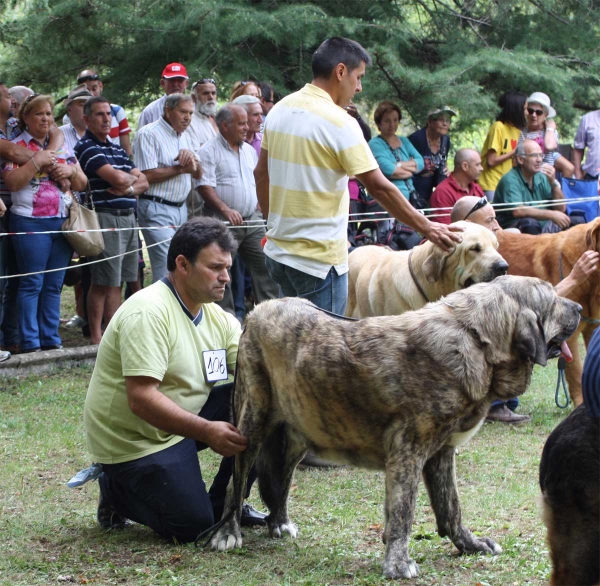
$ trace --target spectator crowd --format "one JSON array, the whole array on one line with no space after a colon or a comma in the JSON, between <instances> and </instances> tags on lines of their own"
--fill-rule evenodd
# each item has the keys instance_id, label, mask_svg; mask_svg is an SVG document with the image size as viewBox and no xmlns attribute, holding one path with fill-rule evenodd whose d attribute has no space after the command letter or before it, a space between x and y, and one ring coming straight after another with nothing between
<instances>
[{"instance_id":1,"label":"spectator crowd","mask_svg":"<svg viewBox=\"0 0 600 586\"><path fill-rule=\"evenodd\" d=\"M164 94L141 111L134 140L125 110L102 96L104 85L97 70L82 70L64 102L66 110L61 126L55 125L54 99L23 86L8 87L0 82L0 232L11 233L0 237L0 276L12 277L0 280L0 361L13 354L63 348L59 332L61 290L74 252L60 231L74 196L95 208L106 246L98 257L79 259L83 278L75 286L77 314L66 325L82 327L93 345L101 342L103 332L122 302L122 287L125 283L128 297L143 288L142 236L148 252L153 283L166 277L169 244L178 227L191 217L210 216L227 223L237 246L221 307L243 321L248 302L259 302L311 286L281 271L289 266L312 278L327 279L330 269L341 275L345 269L330 251L373 242L404 250L418 244L424 231L389 217L376 217L372 212L393 211L372 199L379 187L361 175L359 163L349 182L350 200L334 230L314 216L310 234L293 246L312 250L307 256L282 244L301 228L276 219L267 232L260 185L263 126L274 129L269 141L269 171L291 177L296 171L282 164L273 153L295 141L302 149L300 136L283 140L277 132L277 115L269 116L278 95L269 83L242 80L233 85L228 102L218 107L219 88L214 78L201 78L191 83L184 63L166 64L159 81ZM497 120L490 126L482 150L458 149L450 171L451 124L458 111L446 105L430 109L422 128L406 137L398 133L403 111L393 101L383 101L374 110L375 137L349 97L340 110L353 123L344 143L366 170L369 160L352 145L362 134L383 176L394 185L413 210L427 210L425 216L440 226L450 224L452 207L464 197L484 198L498 208L494 218L501 228L536 234L565 230L578 220L567 213L560 177L597 181L600 164L600 109L583 116L575 137L572 161L559 151L559 138L550 96L536 90L529 96L512 90L500 96ZM283 212L310 219L312 209L334 218L341 214L325 197L317 203L308 195L301 210L271 210L273 220ZM332 241L341 224L348 227L343 243ZM322 249L312 248L306 242L321 239L328 243ZM310 147L306 146L305 171L312 166ZM321 191L336 192L337 184L321 185ZM306 115L298 124L309 128L313 121ZM342 125L334 110L330 123ZM309 83L305 101L314 98Z\"/></svg>"}]
</instances>

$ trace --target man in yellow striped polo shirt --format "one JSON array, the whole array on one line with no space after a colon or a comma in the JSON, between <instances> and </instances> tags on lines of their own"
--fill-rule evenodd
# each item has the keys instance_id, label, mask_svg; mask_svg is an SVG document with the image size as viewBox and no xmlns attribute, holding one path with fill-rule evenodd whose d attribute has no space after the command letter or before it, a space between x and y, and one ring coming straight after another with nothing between
<instances>
[{"instance_id":1,"label":"man in yellow striped polo shirt","mask_svg":"<svg viewBox=\"0 0 600 586\"><path fill-rule=\"evenodd\" d=\"M340 37L333 37L323 42L312 57L313 81L297 92L286 97L273 107L266 119L261 153L255 173L258 197L262 212L268 219L265 250L267 268L273 280L278 283L283 295L305 297L320 307L338 314L344 314L347 300L347 274L348 270L347 229L349 208L348 175L355 175L377 201L397 219L411 226L439 246L447 250L462 238L452 228L430 221L414 209L396 187L385 178L374 159L357 122L344 110L356 93L362 91L361 80L372 60L364 48L354 41Z\"/></svg>"}]
</instances>

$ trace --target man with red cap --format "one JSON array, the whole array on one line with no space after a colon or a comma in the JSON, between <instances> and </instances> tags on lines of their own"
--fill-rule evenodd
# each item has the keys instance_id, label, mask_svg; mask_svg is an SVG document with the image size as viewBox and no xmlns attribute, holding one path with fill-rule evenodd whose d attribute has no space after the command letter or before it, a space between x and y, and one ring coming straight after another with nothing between
<instances>
[{"instance_id":1,"label":"man with red cap","mask_svg":"<svg viewBox=\"0 0 600 586\"><path fill-rule=\"evenodd\" d=\"M138 122L138 130L144 126L157 120L163 115L164 109L164 103L167 96L176 93L184 93L188 85L189 78L185 66L180 63L170 63L164 68L160 82L161 87L165 90L165 94L145 107L140 116Z\"/></svg>"}]
</instances>

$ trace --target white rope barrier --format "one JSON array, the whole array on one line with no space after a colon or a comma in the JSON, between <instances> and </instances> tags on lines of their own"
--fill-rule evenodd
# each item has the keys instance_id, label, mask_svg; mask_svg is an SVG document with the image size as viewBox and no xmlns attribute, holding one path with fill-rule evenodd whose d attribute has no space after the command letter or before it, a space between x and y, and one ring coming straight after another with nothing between
<instances>
[{"instance_id":1,"label":"white rope barrier","mask_svg":"<svg viewBox=\"0 0 600 586\"><path fill-rule=\"evenodd\" d=\"M51 269L43 271L34 272L12 275L0 276L0 280L23 277L54 272L69 270L89 265L103 262L131 254L138 253L143 250L144 247L109 257L68 266L61 268ZM147 245L146 248L150 248L162 244L171 240L171 237L162 241Z\"/></svg>"},{"instance_id":2,"label":"white rope barrier","mask_svg":"<svg viewBox=\"0 0 600 586\"><path fill-rule=\"evenodd\" d=\"M582 197L557 200L542 200L534 202L524 202L494 203L490 204L493 208L503 212L517 209L523 206L544 208L564 204L582 203L600 201L600 197ZM153 226L143 227L139 226L120 228L110 228L91 230L82 230L64 231L60 230L40 232L8 232L0 233L0 237L10 236L69 233L98 232L115 232L137 230L147 231L167 229L178 229L179 225L166 225L164 226ZM386 211L379 212L362 212L349 214L350 222L355 223L363 221L383 221L395 219ZM451 214L452 206L442 208L426 208L418 211L429 218L447 216ZM266 225L266 220L249 220L240 225L232 225L228 222L222 222L232 230L252 227L257 227ZM373 216L382 216L377 219Z\"/></svg>"},{"instance_id":3,"label":"white rope barrier","mask_svg":"<svg viewBox=\"0 0 600 586\"><path fill-rule=\"evenodd\" d=\"M556 205L600 201L600 197L584 197L558 200L542 200L538 202L516 202L489 204L494 208L502 212L515 210L525 205L530 206L535 203L535 207L552 207ZM46 234L94 232L114 232L136 230L147 230L178 229L177 224L164 226L113 228L105 229L64 231L60 230L41 232L14 232L0 233L0 237L7 236L35 235ZM349 214L349 223L375 222L390 221L396 219L386 211L379 212L362 212ZM83 265L78 264L67 267L13 275L0 276L0 280L4 280L72 269ZM429 218L450 216L451 207L444 208L426 208L419 211ZM222 222L231 229L237 229L262 226L266 225L266 220L249 220L238 226L232 225L228 222ZM89 265L107 261L130 254L139 253L144 247L124 253L84 263L85 265ZM172 240L169 238L146 246L147 249Z\"/></svg>"}]
</instances>

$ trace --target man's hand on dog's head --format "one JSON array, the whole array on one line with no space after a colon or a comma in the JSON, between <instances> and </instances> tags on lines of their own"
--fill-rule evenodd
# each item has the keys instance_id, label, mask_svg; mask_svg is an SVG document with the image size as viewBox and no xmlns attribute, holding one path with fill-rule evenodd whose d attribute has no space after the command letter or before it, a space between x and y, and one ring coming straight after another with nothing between
<instances>
[{"instance_id":1,"label":"man's hand on dog's head","mask_svg":"<svg viewBox=\"0 0 600 586\"><path fill-rule=\"evenodd\" d=\"M447 225L430 221L427 233L424 234L427 239L439 247L446 251L450 251L455 247L456 243L460 243L462 239L461 233L464 231L464 227L455 225Z\"/></svg>"},{"instance_id":2,"label":"man's hand on dog's head","mask_svg":"<svg viewBox=\"0 0 600 586\"><path fill-rule=\"evenodd\" d=\"M248 445L248 439L239 433L236 427L231 424L226 422L215 421L213 422L207 422L207 432L205 442L215 452L225 457L233 456L245 450Z\"/></svg>"}]
</instances>

